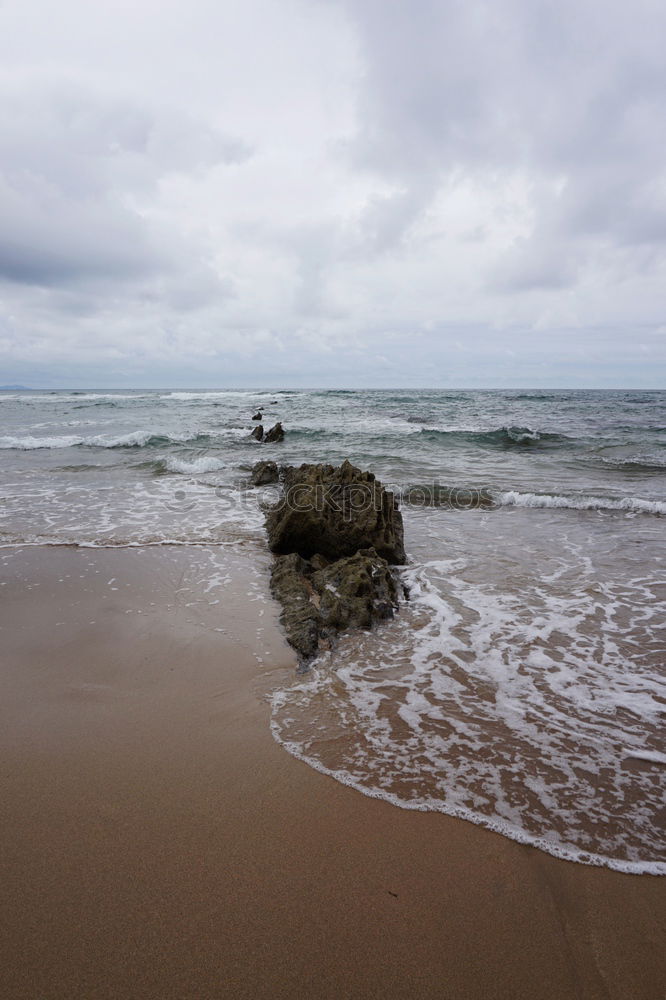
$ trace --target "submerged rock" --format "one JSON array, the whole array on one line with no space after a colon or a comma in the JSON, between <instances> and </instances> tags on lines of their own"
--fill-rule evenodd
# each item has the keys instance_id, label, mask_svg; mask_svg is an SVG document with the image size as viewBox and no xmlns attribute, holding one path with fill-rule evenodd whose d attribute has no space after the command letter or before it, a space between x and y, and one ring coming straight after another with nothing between
<instances>
[{"instance_id":1,"label":"submerged rock","mask_svg":"<svg viewBox=\"0 0 666 1000\"><path fill-rule=\"evenodd\" d=\"M251 434L251 438L252 438L258 441L262 441L264 434L264 428L261 424L252 430Z\"/></svg>"},{"instance_id":2,"label":"submerged rock","mask_svg":"<svg viewBox=\"0 0 666 1000\"><path fill-rule=\"evenodd\" d=\"M253 486L258 486L270 484L278 482L279 478L279 470L277 464L272 461L259 461L253 467L250 481Z\"/></svg>"},{"instance_id":3,"label":"submerged rock","mask_svg":"<svg viewBox=\"0 0 666 1000\"><path fill-rule=\"evenodd\" d=\"M264 439L265 443L281 442L284 438L284 431L281 422L278 422L267 432Z\"/></svg>"},{"instance_id":4,"label":"submerged rock","mask_svg":"<svg viewBox=\"0 0 666 1000\"><path fill-rule=\"evenodd\" d=\"M337 559L353 555L361 549L374 548L379 556L394 564L404 564L405 558L402 517L395 499L371 473L361 471L346 461L339 467L324 465L303 465L298 468L288 467L285 471L285 493L281 500L267 515L266 524L270 550L279 554L296 552L306 559L318 552L328 559Z\"/></svg>"}]
</instances>

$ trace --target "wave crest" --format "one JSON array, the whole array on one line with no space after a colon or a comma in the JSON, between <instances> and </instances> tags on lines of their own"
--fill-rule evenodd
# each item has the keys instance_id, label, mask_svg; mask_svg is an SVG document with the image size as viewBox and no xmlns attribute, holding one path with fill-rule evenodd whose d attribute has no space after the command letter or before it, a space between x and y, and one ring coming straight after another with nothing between
<instances>
[{"instance_id":1,"label":"wave crest","mask_svg":"<svg viewBox=\"0 0 666 1000\"><path fill-rule=\"evenodd\" d=\"M225 467L226 463L222 460L212 456L205 455L189 459L172 456L158 463L165 471L187 475L199 475L220 470Z\"/></svg>"},{"instance_id":2,"label":"wave crest","mask_svg":"<svg viewBox=\"0 0 666 1000\"><path fill-rule=\"evenodd\" d=\"M632 497L615 498L609 498L586 496L567 496L506 491L495 494L495 502L497 506L514 506L536 508L558 508L580 510L619 511L624 512L662 515L666 515L666 502Z\"/></svg>"},{"instance_id":3,"label":"wave crest","mask_svg":"<svg viewBox=\"0 0 666 1000\"><path fill-rule=\"evenodd\" d=\"M5 436L0 438L0 449L9 450L23 450L54 449L85 446L111 449L118 448L163 447L172 444L204 444L210 442L210 435L203 433L178 435L169 433L157 434L147 431L137 431L111 438L100 435L85 437L69 436L40 438L31 436L19 437Z\"/></svg>"},{"instance_id":4,"label":"wave crest","mask_svg":"<svg viewBox=\"0 0 666 1000\"><path fill-rule=\"evenodd\" d=\"M511 425L489 430L475 429L454 429L450 430L435 428L423 428L419 433L432 440L450 441L454 444L475 444L485 447L496 447L504 449L514 447L531 447L564 444L568 443L570 439L564 435L552 432L537 431L527 427Z\"/></svg>"},{"instance_id":5,"label":"wave crest","mask_svg":"<svg viewBox=\"0 0 666 1000\"><path fill-rule=\"evenodd\" d=\"M615 468L626 470L643 471L652 471L662 473L666 473L666 457L649 454L641 454L626 458L621 458L603 457L602 462Z\"/></svg>"}]
</instances>

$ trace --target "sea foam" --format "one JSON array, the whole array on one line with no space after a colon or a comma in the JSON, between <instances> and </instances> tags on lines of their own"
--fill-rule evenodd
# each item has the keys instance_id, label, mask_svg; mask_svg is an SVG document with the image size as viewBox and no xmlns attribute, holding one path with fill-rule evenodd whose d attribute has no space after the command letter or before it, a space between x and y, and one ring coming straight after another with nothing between
<instances>
[{"instance_id":1,"label":"sea foam","mask_svg":"<svg viewBox=\"0 0 666 1000\"><path fill-rule=\"evenodd\" d=\"M136 431L114 436L99 435L82 436L35 437L30 435L22 437L6 436L0 438L0 449L22 450L57 449L81 446L100 448L138 448L146 446L161 446L171 444L193 443L200 441L208 440L209 435L185 432L181 434L167 433L157 433L150 431Z\"/></svg>"},{"instance_id":2,"label":"sea foam","mask_svg":"<svg viewBox=\"0 0 666 1000\"><path fill-rule=\"evenodd\" d=\"M623 497L619 499L588 496L567 496L546 494L526 493L515 491L508 491L495 494L495 501L498 506L515 506L533 508L558 508L578 510L621 511L634 513L666 515L666 502L632 497Z\"/></svg>"},{"instance_id":3,"label":"sea foam","mask_svg":"<svg viewBox=\"0 0 666 1000\"><path fill-rule=\"evenodd\" d=\"M666 682L659 672L663 642L659 634L661 611L652 579L646 575L639 546L630 552L633 560L617 579L608 579L594 561L603 557L581 521L576 538L569 530L553 549L531 518L515 544L530 554L530 566L507 575L513 549L512 533L495 527L497 521L480 511L472 527L472 515L450 521L451 532L423 544L431 549L444 545L453 556L416 561L401 573L411 598L393 621L370 633L342 639L336 652L322 654L308 676L273 693L272 730L275 737L290 753L355 789L407 809L440 812L471 821L562 858L634 873L666 874L659 814L664 798L664 756L658 748L666 694Z\"/></svg>"},{"instance_id":4,"label":"sea foam","mask_svg":"<svg viewBox=\"0 0 666 1000\"><path fill-rule=\"evenodd\" d=\"M220 459L212 456L202 456L191 459L186 459L173 456L166 459L164 464L167 471L177 473L188 475L197 475L217 471L224 468L226 463Z\"/></svg>"}]
</instances>

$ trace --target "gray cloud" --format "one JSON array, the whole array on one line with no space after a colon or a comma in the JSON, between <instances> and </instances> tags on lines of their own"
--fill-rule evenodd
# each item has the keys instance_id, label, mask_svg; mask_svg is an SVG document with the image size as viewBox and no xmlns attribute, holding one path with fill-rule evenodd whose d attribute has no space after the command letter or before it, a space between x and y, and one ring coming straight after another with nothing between
<instances>
[{"instance_id":1,"label":"gray cloud","mask_svg":"<svg viewBox=\"0 0 666 1000\"><path fill-rule=\"evenodd\" d=\"M618 2L503 2L423 2L407 5L395 0L343 0L358 29L366 59L366 81L360 97L360 125L350 148L355 163L406 186L400 204L412 207L412 221L424 209L419 193L435 193L434 179L477 176L488 186L503 172L523 173L527 184L546 178L561 182L550 198L532 199L534 215L529 249L517 239L514 269L531 253L552 257L562 242L597 236L619 244L662 240L666 230L663 150L666 146L666 67L660 42L666 28L665 9L646 0L630 8ZM568 274L572 282L579 268L563 266L546 278L544 287L558 287ZM528 272L523 281L517 278L510 287L535 287Z\"/></svg>"},{"instance_id":2,"label":"gray cloud","mask_svg":"<svg viewBox=\"0 0 666 1000\"><path fill-rule=\"evenodd\" d=\"M141 203L164 178L176 174L189 175L216 165L242 162L250 153L239 140L230 139L182 113L133 105L129 102L93 92L67 79L39 77L16 81L0 90L0 277L24 284L53 285L102 277L111 282L175 269L177 261L163 223L157 223L142 211Z\"/></svg>"},{"instance_id":3,"label":"gray cloud","mask_svg":"<svg viewBox=\"0 0 666 1000\"><path fill-rule=\"evenodd\" d=\"M230 381L341 382L503 384L646 380L652 383L665 372L666 229L664 7L648 0L627 7L616 0L445 0L248 0L245 5L192 0L186 17L176 0L144 0L116 7L111 18L78 0L62 0L55 19L49 0L34 0L29 19L16 0L6 0L0 17L0 382L25 381L34 372L79 371L132 379Z\"/></svg>"}]
</instances>

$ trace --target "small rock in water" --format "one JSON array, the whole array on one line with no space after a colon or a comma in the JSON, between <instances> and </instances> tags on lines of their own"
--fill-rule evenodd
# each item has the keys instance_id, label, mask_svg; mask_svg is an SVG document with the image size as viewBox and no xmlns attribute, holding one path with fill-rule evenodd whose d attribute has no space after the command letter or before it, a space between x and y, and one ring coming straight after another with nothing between
<instances>
[{"instance_id":1,"label":"small rock in water","mask_svg":"<svg viewBox=\"0 0 666 1000\"><path fill-rule=\"evenodd\" d=\"M254 421L261 421L263 417L262 418L262 414L259 410L255 415L253 415L251 419Z\"/></svg>"},{"instance_id":2,"label":"small rock in water","mask_svg":"<svg viewBox=\"0 0 666 1000\"><path fill-rule=\"evenodd\" d=\"M285 434L281 422L278 422L267 432L264 439L265 443L271 443L283 441Z\"/></svg>"},{"instance_id":3,"label":"small rock in water","mask_svg":"<svg viewBox=\"0 0 666 1000\"><path fill-rule=\"evenodd\" d=\"M264 430L263 425L259 424L261 425L256 426L251 433L252 438L258 441L262 441L264 434Z\"/></svg>"}]
</instances>

